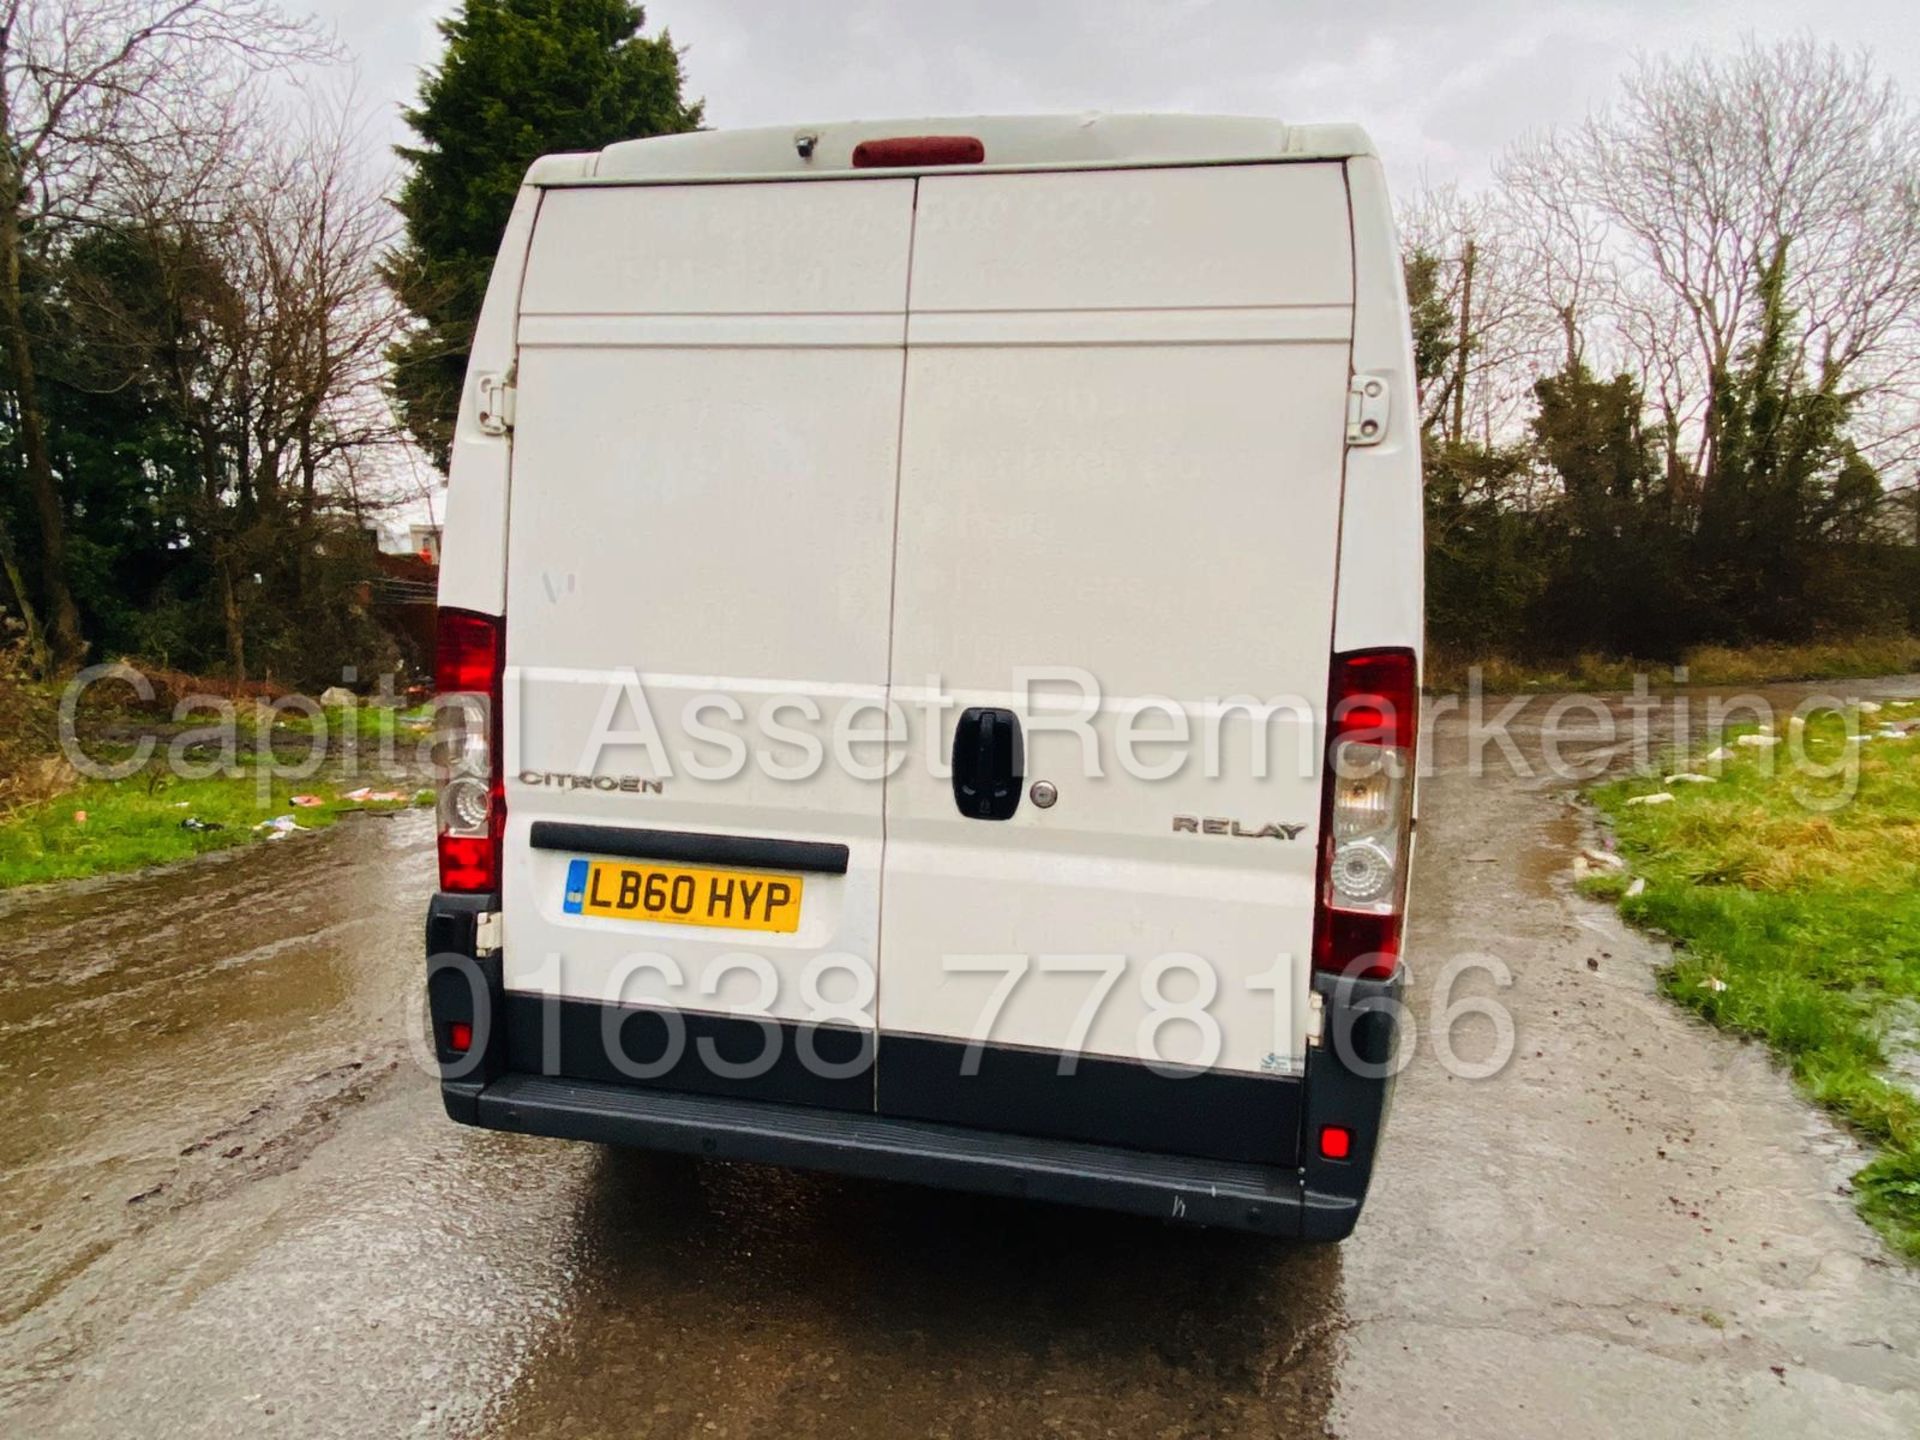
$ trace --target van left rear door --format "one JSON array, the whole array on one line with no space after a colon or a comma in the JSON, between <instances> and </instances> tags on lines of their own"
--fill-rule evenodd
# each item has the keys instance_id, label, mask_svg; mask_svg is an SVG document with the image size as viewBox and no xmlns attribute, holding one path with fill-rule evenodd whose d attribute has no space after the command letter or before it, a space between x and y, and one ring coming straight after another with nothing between
<instances>
[{"instance_id":1,"label":"van left rear door","mask_svg":"<svg viewBox=\"0 0 1920 1440\"><path fill-rule=\"evenodd\" d=\"M824 1066L799 1064L795 1031L760 1023L821 1021L870 1034L877 950L883 787L794 742L758 738L783 729L824 737L886 703L891 566L912 180L559 188L544 195L522 293L508 551L504 967L512 1067L867 1109L872 1079L841 1045ZM665 1006L682 1013L681 1060L668 1065ZM607 1054L613 1024L625 1053Z\"/></svg>"}]
</instances>

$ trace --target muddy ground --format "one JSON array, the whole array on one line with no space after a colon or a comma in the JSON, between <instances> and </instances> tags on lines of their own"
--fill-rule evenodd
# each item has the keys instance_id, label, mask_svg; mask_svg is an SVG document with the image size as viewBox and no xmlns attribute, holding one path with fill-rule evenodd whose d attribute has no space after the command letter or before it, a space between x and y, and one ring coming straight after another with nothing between
<instances>
[{"instance_id":1,"label":"muddy ground","mask_svg":"<svg viewBox=\"0 0 1920 1440\"><path fill-rule=\"evenodd\" d=\"M1758 1052L1692 1022L1653 993L1656 949L1570 890L1565 869L1581 832L1563 780L1470 771L1466 728L1457 714L1438 721L1415 899L1415 1014L1431 1022L1436 979L1455 956L1492 955L1510 968L1515 1059L1492 1080L1450 1077L1424 1036L1400 1087L1373 1196L1356 1237L1340 1248L1299 1247L1077 1211L476 1132L450 1125L414 1052L423 900L433 884L430 814L355 819L324 835L217 855L172 871L0 896L0 1429L15 1435L1063 1435L1912 1436L1920 1433L1920 1277L1891 1260L1843 1194L1858 1155ZM1493 1032L1475 1020L1454 1031L1459 1055L1485 1055ZM1514 729L1536 764L1538 699ZM1494 990L1483 971L1453 996Z\"/></svg>"}]
</instances>

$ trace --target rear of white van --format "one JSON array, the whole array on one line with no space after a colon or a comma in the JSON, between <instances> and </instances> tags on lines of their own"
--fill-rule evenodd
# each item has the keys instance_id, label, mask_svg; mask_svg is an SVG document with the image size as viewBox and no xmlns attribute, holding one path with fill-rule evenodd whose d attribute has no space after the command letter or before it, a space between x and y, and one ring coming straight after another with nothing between
<instances>
[{"instance_id":1,"label":"rear of white van","mask_svg":"<svg viewBox=\"0 0 1920 1440\"><path fill-rule=\"evenodd\" d=\"M487 297L456 437L441 582L442 888L429 909L429 997L448 1113L469 1124L1051 1198L1317 1239L1348 1234L1364 1197L1391 1082L1412 813L1421 595L1420 467L1404 295L1380 166L1356 130L1191 116L917 121L675 136L540 162L520 196Z\"/></svg>"}]
</instances>

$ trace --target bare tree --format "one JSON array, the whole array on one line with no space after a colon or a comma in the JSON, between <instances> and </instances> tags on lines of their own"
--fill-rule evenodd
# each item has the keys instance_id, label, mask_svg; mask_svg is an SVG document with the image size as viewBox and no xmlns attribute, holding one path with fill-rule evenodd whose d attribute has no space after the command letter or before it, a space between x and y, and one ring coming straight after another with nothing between
<instances>
[{"instance_id":1,"label":"bare tree","mask_svg":"<svg viewBox=\"0 0 1920 1440\"><path fill-rule=\"evenodd\" d=\"M64 515L48 447L34 339L25 318L22 285L29 245L43 251L60 243L64 229L95 217L102 188L125 165L170 140L226 119L220 100L247 73L322 58L332 53L310 22L288 19L267 0L0 0L0 339L8 353L23 472L38 528L48 641L56 664L71 664L84 650L78 614L66 576Z\"/></svg>"},{"instance_id":2,"label":"bare tree","mask_svg":"<svg viewBox=\"0 0 1920 1440\"><path fill-rule=\"evenodd\" d=\"M398 229L344 103L315 105L294 119L267 112L237 124L223 143L197 151L176 143L151 164L129 166L114 183L113 207L122 234L141 249L147 285L131 294L120 276L72 277L73 301L106 366L91 382L104 390L137 382L154 388L195 454L185 505L192 537L212 566L233 675L247 674L247 577L269 571L290 577L289 602L302 602L310 566L338 493L351 488L373 452L405 446L383 389L384 355L405 317L381 276L378 263Z\"/></svg>"},{"instance_id":3,"label":"bare tree","mask_svg":"<svg viewBox=\"0 0 1920 1440\"><path fill-rule=\"evenodd\" d=\"M1421 396L1423 428L1456 443L1475 431L1484 436L1505 431L1524 409L1534 373L1538 336L1519 268L1522 258L1495 196L1466 195L1452 185L1420 191L1402 210L1399 223L1405 249L1437 258L1436 296L1455 316L1452 360L1445 374Z\"/></svg>"},{"instance_id":4,"label":"bare tree","mask_svg":"<svg viewBox=\"0 0 1920 1440\"><path fill-rule=\"evenodd\" d=\"M1556 135L1531 136L1510 147L1495 168L1500 187L1494 200L1498 226L1513 250L1520 325L1531 330L1544 346L1548 332L1558 339L1561 365L1567 369L1587 358L1588 343L1607 328L1609 297L1618 281L1608 253L1609 226L1604 215L1579 202L1575 189L1577 175Z\"/></svg>"},{"instance_id":5,"label":"bare tree","mask_svg":"<svg viewBox=\"0 0 1920 1440\"><path fill-rule=\"evenodd\" d=\"M1689 357L1647 356L1697 392L1674 407L1699 417L1694 469L1710 476L1717 449L1712 396L1756 321L1762 270L1783 246L1789 258L1789 301L1802 320L1795 366L1814 383L1840 390L1863 378L1878 386L1909 384L1920 363L1915 328L1920 302L1920 120L1867 58L1803 39L1765 47L1750 40L1732 57L1644 60L1625 82L1622 101L1508 167L1539 213L1570 232L1597 225L1611 236L1627 288L1618 300L1641 344L1667 342L1659 330L1675 317L1683 324ZM1672 307L1648 304L1648 280L1671 297Z\"/></svg>"}]
</instances>

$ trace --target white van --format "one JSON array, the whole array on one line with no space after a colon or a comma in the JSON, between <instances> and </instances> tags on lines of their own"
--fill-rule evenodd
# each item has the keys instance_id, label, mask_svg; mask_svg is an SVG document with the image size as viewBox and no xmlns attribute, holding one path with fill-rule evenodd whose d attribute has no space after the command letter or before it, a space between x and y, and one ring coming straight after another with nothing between
<instances>
[{"instance_id":1,"label":"white van","mask_svg":"<svg viewBox=\"0 0 1920 1440\"><path fill-rule=\"evenodd\" d=\"M1390 1085L1413 811L1413 752L1422 613L1422 487L1407 310L1383 169L1360 130L1193 116L1074 116L867 122L652 138L535 163L510 218L478 328L455 441L440 590L441 884L428 920L430 1007L448 1114L466 1124L1044 1198L1315 1239L1349 1234L1366 1193Z\"/></svg>"}]
</instances>

